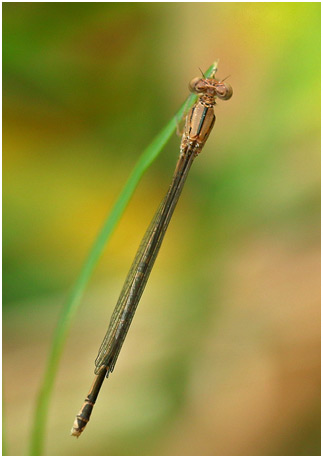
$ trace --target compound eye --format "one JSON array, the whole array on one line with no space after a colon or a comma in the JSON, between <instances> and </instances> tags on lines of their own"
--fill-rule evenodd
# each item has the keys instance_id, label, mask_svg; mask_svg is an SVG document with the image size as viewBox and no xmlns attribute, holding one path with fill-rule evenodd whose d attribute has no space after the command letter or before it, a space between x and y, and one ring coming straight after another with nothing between
<instances>
[{"instance_id":1,"label":"compound eye","mask_svg":"<svg viewBox=\"0 0 323 458\"><path fill-rule=\"evenodd\" d=\"M222 100L226 100L230 99L233 93L233 91L231 85L223 83L218 83L216 86L216 94L218 98Z\"/></svg>"},{"instance_id":2,"label":"compound eye","mask_svg":"<svg viewBox=\"0 0 323 458\"><path fill-rule=\"evenodd\" d=\"M205 82L202 78L198 77L195 78L190 81L189 86L189 90L194 93L198 94L202 93L206 90L207 86Z\"/></svg>"}]
</instances>

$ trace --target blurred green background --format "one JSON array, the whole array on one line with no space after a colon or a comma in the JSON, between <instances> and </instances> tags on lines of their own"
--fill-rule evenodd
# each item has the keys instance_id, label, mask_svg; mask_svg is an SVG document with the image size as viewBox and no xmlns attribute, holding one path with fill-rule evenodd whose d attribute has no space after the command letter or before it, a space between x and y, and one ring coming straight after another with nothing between
<instances>
[{"instance_id":1,"label":"blurred green background","mask_svg":"<svg viewBox=\"0 0 323 458\"><path fill-rule=\"evenodd\" d=\"M194 164L169 230L113 375L103 387L88 428L78 442L69 436L71 426L92 381L95 357L134 253L152 216L169 185L178 153L180 139L175 136L142 180L96 270L69 335L51 403L45 454L57 455L320 455L320 3L3 3L3 339L3 370L5 414L9 455L26 454L36 394L39 387L59 311L104 220L144 147L166 124L187 96L187 82L219 57L219 77L230 76L234 97L216 106L217 122L207 145Z\"/></svg>"}]
</instances>

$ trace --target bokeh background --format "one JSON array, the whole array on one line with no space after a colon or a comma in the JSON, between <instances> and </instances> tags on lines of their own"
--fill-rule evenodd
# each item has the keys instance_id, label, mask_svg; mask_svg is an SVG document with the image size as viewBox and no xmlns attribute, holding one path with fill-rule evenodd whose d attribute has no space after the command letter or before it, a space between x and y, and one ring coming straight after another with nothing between
<instances>
[{"instance_id":1,"label":"bokeh background","mask_svg":"<svg viewBox=\"0 0 323 458\"><path fill-rule=\"evenodd\" d=\"M95 271L69 335L55 386L46 438L46 455L320 455L320 3L3 3L3 340L4 413L9 455L26 455L36 394L40 384L58 315L91 245L141 152L174 114L187 95L187 82L219 57L219 76L228 78L234 89L233 99L217 104L217 122L205 149L194 164L113 376L105 383L86 433L77 441L69 436L71 425L93 379L94 359L136 248L172 177L180 140L176 135L142 180Z\"/></svg>"}]
</instances>

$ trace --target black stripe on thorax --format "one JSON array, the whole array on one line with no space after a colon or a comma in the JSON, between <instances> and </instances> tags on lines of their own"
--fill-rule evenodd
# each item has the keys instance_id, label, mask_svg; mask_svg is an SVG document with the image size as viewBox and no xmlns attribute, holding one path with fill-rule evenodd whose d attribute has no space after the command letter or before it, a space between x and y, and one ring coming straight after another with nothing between
<instances>
[{"instance_id":1,"label":"black stripe on thorax","mask_svg":"<svg viewBox=\"0 0 323 458\"><path fill-rule=\"evenodd\" d=\"M189 122L190 126L189 130L189 134L191 133L192 127L191 127L193 115L195 110L195 106L194 105L191 111L191 114Z\"/></svg>"},{"instance_id":2,"label":"black stripe on thorax","mask_svg":"<svg viewBox=\"0 0 323 458\"><path fill-rule=\"evenodd\" d=\"M208 107L204 106L203 112L201 118L198 129L197 134L198 136L200 133L206 116L207 110L208 112Z\"/></svg>"}]
</instances>

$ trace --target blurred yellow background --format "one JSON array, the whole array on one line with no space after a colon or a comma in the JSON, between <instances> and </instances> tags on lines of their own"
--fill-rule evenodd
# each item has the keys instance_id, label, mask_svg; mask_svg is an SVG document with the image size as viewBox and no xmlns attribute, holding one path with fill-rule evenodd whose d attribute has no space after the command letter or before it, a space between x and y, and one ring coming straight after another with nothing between
<instances>
[{"instance_id":1,"label":"blurred yellow background","mask_svg":"<svg viewBox=\"0 0 323 458\"><path fill-rule=\"evenodd\" d=\"M194 164L114 372L104 384L89 425L79 441L69 436L70 428L93 379L94 360L125 277L142 236L169 184L178 154L180 139L175 137L145 175L97 267L72 327L57 377L46 438L46 455L320 455L320 3L3 3L3 299L3 357L4 407L9 455L26 455L36 394L39 388L59 311L104 220L141 152L174 114L188 94L187 82L220 58L218 77L229 77L234 93L230 101L217 103L217 122L206 146Z\"/></svg>"}]
</instances>

